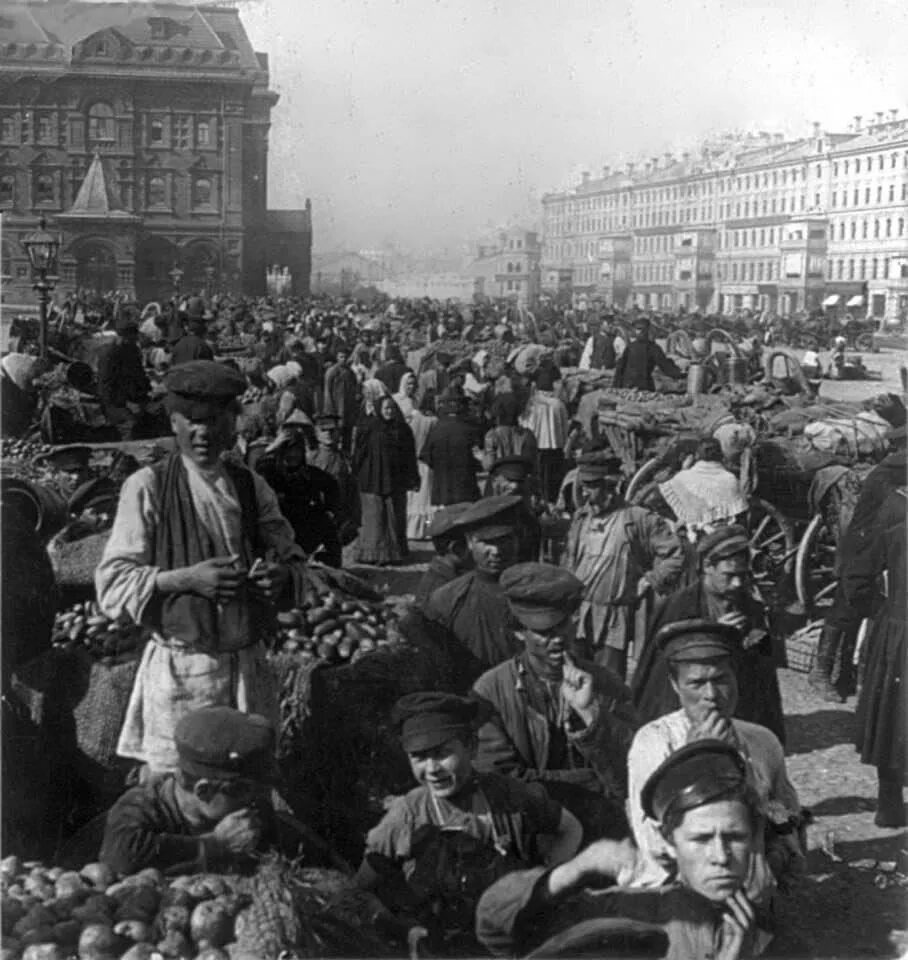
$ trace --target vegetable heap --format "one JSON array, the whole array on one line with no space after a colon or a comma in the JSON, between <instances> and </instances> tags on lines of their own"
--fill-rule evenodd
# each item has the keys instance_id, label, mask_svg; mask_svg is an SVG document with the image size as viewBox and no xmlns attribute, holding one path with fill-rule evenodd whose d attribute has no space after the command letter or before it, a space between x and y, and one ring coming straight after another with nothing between
<instances>
[{"instance_id":1,"label":"vegetable heap","mask_svg":"<svg viewBox=\"0 0 908 960\"><path fill-rule=\"evenodd\" d=\"M68 651L83 645L95 658L114 657L139 649L148 637L146 629L136 624L126 614L117 620L111 620L104 615L95 601L85 601L73 605L65 610L57 612L53 626L52 641L57 647Z\"/></svg>"}]
</instances>

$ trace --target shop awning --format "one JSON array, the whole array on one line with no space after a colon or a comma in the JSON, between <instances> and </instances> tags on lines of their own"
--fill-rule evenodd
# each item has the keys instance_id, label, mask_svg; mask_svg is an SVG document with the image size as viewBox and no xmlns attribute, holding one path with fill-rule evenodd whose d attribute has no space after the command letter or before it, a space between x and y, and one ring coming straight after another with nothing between
<instances>
[{"instance_id":1,"label":"shop awning","mask_svg":"<svg viewBox=\"0 0 908 960\"><path fill-rule=\"evenodd\" d=\"M823 301L823 306L828 307L837 305L841 301L841 297L838 295L831 295L826 297Z\"/></svg>"},{"instance_id":2,"label":"shop awning","mask_svg":"<svg viewBox=\"0 0 908 960\"><path fill-rule=\"evenodd\" d=\"M863 296L859 295L855 295L850 298L847 302L846 307L860 307L864 305L864 300Z\"/></svg>"}]
</instances>

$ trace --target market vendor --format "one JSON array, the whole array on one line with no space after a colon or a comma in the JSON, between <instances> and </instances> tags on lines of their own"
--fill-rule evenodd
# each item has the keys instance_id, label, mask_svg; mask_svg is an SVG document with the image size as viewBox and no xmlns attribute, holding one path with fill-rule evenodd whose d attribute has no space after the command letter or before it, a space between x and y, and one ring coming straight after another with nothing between
<instances>
[{"instance_id":1,"label":"market vendor","mask_svg":"<svg viewBox=\"0 0 908 960\"><path fill-rule=\"evenodd\" d=\"M415 593L415 601L418 606L424 605L432 593L441 586L450 582L468 570L472 564L472 557L467 545L465 532L458 522L465 512L473 505L469 501L444 507L433 515L428 528L428 533L436 553L419 581Z\"/></svg>"},{"instance_id":2,"label":"market vendor","mask_svg":"<svg viewBox=\"0 0 908 960\"><path fill-rule=\"evenodd\" d=\"M112 620L124 614L153 630L153 639L145 646L116 751L156 771L174 771L178 762L172 734L182 716L203 706L228 705L274 718L277 700L261 641L261 629L295 569L298 574L303 555L272 491L260 476L222 456L233 445L238 397L245 388L245 379L233 368L210 361L194 361L171 370L166 379L166 404L178 449L167 458L128 477L123 486L111 534L95 576L99 605Z\"/></svg>"},{"instance_id":3,"label":"market vendor","mask_svg":"<svg viewBox=\"0 0 908 960\"><path fill-rule=\"evenodd\" d=\"M575 855L582 833L575 818L547 795L543 787L491 772L478 773L473 766L477 728L491 708L477 699L426 691L404 696L396 705L392 716L418 786L403 796L395 798L384 817L367 835L365 855L356 878L361 886L373 890L392 912L424 926L437 955L462 955L472 941L475 904L485 888L509 870L533 866L555 866Z\"/></svg>"},{"instance_id":4,"label":"market vendor","mask_svg":"<svg viewBox=\"0 0 908 960\"><path fill-rule=\"evenodd\" d=\"M496 708L496 713L480 730L476 766L544 784L552 796L573 812L585 827L585 841L606 834L618 837L630 833L622 809L626 796L626 755L636 726L630 691L614 673L579 657L576 650L576 616L583 594L583 583L566 570L544 563L522 563L507 569L500 581L518 626L515 632L523 647L523 651L479 677L473 690Z\"/></svg>"},{"instance_id":5,"label":"market vendor","mask_svg":"<svg viewBox=\"0 0 908 960\"><path fill-rule=\"evenodd\" d=\"M670 679L668 665L653 638L665 624L695 618L711 620L731 627L736 637L736 666L740 690L734 717L767 727L784 745L785 741L784 718L776 666L781 657L775 646L777 641L763 601L753 590L749 535L741 525L720 526L697 543L698 576L695 582L674 591L657 606L649 623L647 641L640 655L632 686L635 704L642 723L678 709L679 700Z\"/></svg>"},{"instance_id":6,"label":"market vendor","mask_svg":"<svg viewBox=\"0 0 908 960\"><path fill-rule=\"evenodd\" d=\"M740 685L736 671L736 649L740 641L737 629L731 625L703 619L690 619L665 625L654 639L669 670L672 687L680 702L680 708L646 724L638 730L631 745L628 760L629 813L635 839L646 860L646 869L639 872L636 882L643 886L663 884L669 878L665 863L664 839L641 800L641 790L655 769L670 755L693 740L720 739L735 747L745 760L748 778L757 795L767 823L765 843L760 842L748 886L753 895L764 899L771 895L776 880L799 870L803 856L798 831L801 824L801 806L787 773L783 746L767 727L734 718Z\"/></svg>"},{"instance_id":7,"label":"market vendor","mask_svg":"<svg viewBox=\"0 0 908 960\"><path fill-rule=\"evenodd\" d=\"M271 723L260 715L246 714L228 707L208 707L186 714L174 729L177 771L126 791L108 811L99 859L123 876L151 866L171 875L232 870L250 860L252 854L279 843L278 823L268 795L275 775L273 767L274 732Z\"/></svg>"},{"instance_id":8,"label":"market vendor","mask_svg":"<svg viewBox=\"0 0 908 960\"><path fill-rule=\"evenodd\" d=\"M620 494L623 477L620 460L608 450L583 453L578 459L578 480L584 504L573 517L561 563L584 583L585 593L580 612L580 634L593 658L624 678L630 645L641 638L637 634L637 614L651 593L667 593L682 572L683 556L680 542L667 521L655 513L638 506L626 504Z\"/></svg>"},{"instance_id":9,"label":"market vendor","mask_svg":"<svg viewBox=\"0 0 908 960\"><path fill-rule=\"evenodd\" d=\"M477 908L477 936L486 949L498 956L523 955L532 950L538 957L627 955L627 942L643 943L654 952L633 954L682 960L701 958L736 960L760 955L769 938L758 928L757 911L743 888L762 827L757 802L747 782L745 765L737 751L722 742L703 740L681 748L653 770L643 789L641 803L652 821L658 824L673 866L674 882L657 890L635 890L625 886L637 869L638 854L630 843L602 839L581 851L575 858L549 871L541 868L508 874L485 892ZM622 950L604 952L608 943Z\"/></svg>"},{"instance_id":10,"label":"market vendor","mask_svg":"<svg viewBox=\"0 0 908 960\"><path fill-rule=\"evenodd\" d=\"M650 340L650 320L646 317L639 317L634 321L632 338L616 362L613 384L615 388L633 389L652 392L656 390L652 372L657 368L668 378L679 379L683 377L683 373L658 344Z\"/></svg>"},{"instance_id":11,"label":"market vendor","mask_svg":"<svg viewBox=\"0 0 908 960\"><path fill-rule=\"evenodd\" d=\"M504 661L519 650L519 646L507 629L511 614L499 580L501 573L516 562L518 545L517 530L517 509L523 501L517 495L480 499L461 515L457 525L463 529L473 562L473 569L438 588L430 597L423 610L427 619L440 625L454 642L459 644L471 655L475 671L469 679L470 683L483 671Z\"/></svg>"}]
</instances>

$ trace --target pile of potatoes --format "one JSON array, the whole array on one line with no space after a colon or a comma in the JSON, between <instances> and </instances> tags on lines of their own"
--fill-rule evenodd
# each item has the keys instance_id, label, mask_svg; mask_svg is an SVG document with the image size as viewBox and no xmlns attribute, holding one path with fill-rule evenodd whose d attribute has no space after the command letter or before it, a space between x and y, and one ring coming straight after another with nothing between
<instances>
[{"instance_id":1,"label":"pile of potatoes","mask_svg":"<svg viewBox=\"0 0 908 960\"><path fill-rule=\"evenodd\" d=\"M230 960L229 945L235 941L235 921L251 900L230 883L233 878L210 874L183 876L168 881L156 869L147 869L118 882L106 864L90 863L78 871L66 871L10 856L0 861L0 886L2 890L2 960Z\"/></svg>"},{"instance_id":2,"label":"pile of potatoes","mask_svg":"<svg viewBox=\"0 0 908 960\"><path fill-rule=\"evenodd\" d=\"M0 442L0 453L4 459L17 459L29 461L40 455L45 454L52 449L50 445L42 442L20 438L4 437Z\"/></svg>"},{"instance_id":3,"label":"pile of potatoes","mask_svg":"<svg viewBox=\"0 0 908 960\"><path fill-rule=\"evenodd\" d=\"M68 650L84 645L95 658L118 656L135 650L142 646L147 638L146 631L127 616L119 620L110 620L101 611L96 601L78 602L67 609L56 612L51 640L57 648Z\"/></svg>"},{"instance_id":4,"label":"pile of potatoes","mask_svg":"<svg viewBox=\"0 0 908 960\"><path fill-rule=\"evenodd\" d=\"M330 591L304 605L278 614L280 635L276 649L280 652L296 654L305 663L319 659L331 663L346 661L354 662L361 657L378 649L396 644L401 641L396 626L396 620L389 608L381 604L346 598L337 591Z\"/></svg>"}]
</instances>

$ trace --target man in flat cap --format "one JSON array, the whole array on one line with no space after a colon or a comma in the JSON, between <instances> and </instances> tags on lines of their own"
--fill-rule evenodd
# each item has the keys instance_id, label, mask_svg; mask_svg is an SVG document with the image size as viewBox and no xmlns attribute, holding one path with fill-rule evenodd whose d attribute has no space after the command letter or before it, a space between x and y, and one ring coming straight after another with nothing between
<instances>
[{"instance_id":1,"label":"man in flat cap","mask_svg":"<svg viewBox=\"0 0 908 960\"><path fill-rule=\"evenodd\" d=\"M451 638L468 651L472 660L472 675L467 679L471 683L483 671L504 661L517 651L518 646L509 629L510 611L499 580L503 572L516 561L518 548L517 529L517 509L522 502L519 496L484 497L459 516L458 525L464 532L473 563L473 569L437 589L430 597L424 609L426 619L441 626Z\"/></svg>"},{"instance_id":2,"label":"man in flat cap","mask_svg":"<svg viewBox=\"0 0 908 960\"><path fill-rule=\"evenodd\" d=\"M534 482L535 466L534 462L522 456L508 456L495 461L489 469L490 492L494 495L519 495L523 502L518 510L519 522L517 533L519 542L518 559L522 562L539 561L542 542L542 526L540 522L542 511L534 494Z\"/></svg>"},{"instance_id":3,"label":"man in flat cap","mask_svg":"<svg viewBox=\"0 0 908 960\"><path fill-rule=\"evenodd\" d=\"M139 320L134 310L121 310L116 322L116 338L101 351L98 357L98 394L104 405L106 417L124 440L133 439L137 420L149 398L150 384L146 374L139 344Z\"/></svg>"},{"instance_id":4,"label":"man in flat cap","mask_svg":"<svg viewBox=\"0 0 908 960\"><path fill-rule=\"evenodd\" d=\"M206 337L208 320L210 316L207 312L204 301L199 297L192 297L187 304L185 321L186 333L173 345L172 352L171 365L176 366L196 360L214 360L214 352Z\"/></svg>"},{"instance_id":5,"label":"man in flat cap","mask_svg":"<svg viewBox=\"0 0 908 960\"><path fill-rule=\"evenodd\" d=\"M784 718L776 669L780 656L762 602L753 590L749 554L750 546L747 531L739 525L722 526L701 539L697 546L699 580L669 595L655 610L648 629L648 640L641 654L631 685L640 722L644 723L677 709L678 699L670 680L667 665L653 639L664 625L677 621L698 618L712 620L731 627L737 640L734 651L740 692L734 716L768 728L785 744Z\"/></svg>"},{"instance_id":6,"label":"man in flat cap","mask_svg":"<svg viewBox=\"0 0 908 960\"><path fill-rule=\"evenodd\" d=\"M488 951L497 956L531 954L544 957L615 956L633 956L738 960L760 955L771 938L758 926L758 911L745 888L755 851L759 848L762 826L758 802L747 780L746 765L735 749L718 740L704 740L682 747L654 770L642 790L642 803L653 822L658 824L672 868L673 882L655 891L628 888L639 868L639 855L631 843L602 839L585 848L571 860L551 870L540 868L508 874L485 892L477 909L477 936Z\"/></svg>"},{"instance_id":7,"label":"man in flat cap","mask_svg":"<svg viewBox=\"0 0 908 960\"><path fill-rule=\"evenodd\" d=\"M522 563L505 570L500 581L517 625L514 631L523 651L481 675L473 690L496 708L496 713L480 730L477 766L544 784L553 797L573 812L584 826L586 842L601 835L622 836L629 832L622 808L626 797L626 754L636 727L629 689L615 674L576 655L576 615L582 599L583 584L566 570L544 563Z\"/></svg>"},{"instance_id":8,"label":"man in flat cap","mask_svg":"<svg viewBox=\"0 0 908 960\"><path fill-rule=\"evenodd\" d=\"M443 507L433 515L428 528L428 533L436 553L419 582L415 594L415 603L419 606L423 606L435 590L448 583L469 570L472 563L472 557L467 545L465 532L459 522L464 513L472 507L472 503L464 502Z\"/></svg>"},{"instance_id":9,"label":"man in flat cap","mask_svg":"<svg viewBox=\"0 0 908 960\"><path fill-rule=\"evenodd\" d=\"M620 460L608 450L583 453L578 459L578 483L583 506L574 514L561 563L584 583L584 598L580 610L580 633L595 661L608 667L624 680L629 648L636 638L636 618L648 595L667 593L679 577L683 563L681 543L665 519L643 507L626 504L621 496L622 476Z\"/></svg>"},{"instance_id":10,"label":"man in flat cap","mask_svg":"<svg viewBox=\"0 0 908 960\"><path fill-rule=\"evenodd\" d=\"M292 566L305 559L272 491L260 476L224 457L234 441L238 395L245 389L245 380L235 369L210 361L194 361L171 370L165 381L168 393L164 401L176 439L176 450L162 461L131 474L122 487L114 524L95 578L99 605L111 620L124 614L153 631L141 660L117 748L118 753L161 773L177 768L173 731L184 714L204 706L228 705L274 717L275 693L265 660L262 633L271 619L273 606L289 581Z\"/></svg>"},{"instance_id":11,"label":"man in flat cap","mask_svg":"<svg viewBox=\"0 0 908 960\"><path fill-rule=\"evenodd\" d=\"M339 418L335 415L324 413L315 416L313 421L317 446L309 450L307 455L308 463L332 476L339 486L341 506L340 536L342 545L350 544L357 536L361 523L361 501L357 480L353 473L350 458L340 442L341 432Z\"/></svg>"},{"instance_id":12,"label":"man in flat cap","mask_svg":"<svg viewBox=\"0 0 908 960\"><path fill-rule=\"evenodd\" d=\"M99 860L124 876L151 866L169 874L228 871L254 862L251 855L279 842L278 824L268 796L275 778L273 725L264 717L224 706L203 708L184 715L174 730L177 770L149 783L128 789L108 811Z\"/></svg>"},{"instance_id":13,"label":"man in flat cap","mask_svg":"<svg viewBox=\"0 0 908 960\"><path fill-rule=\"evenodd\" d=\"M357 876L360 885L375 892L392 912L407 915L427 929L433 954L476 956L473 938L475 904L484 889L508 870L543 864L554 866L574 856L582 837L578 821L537 785L473 768L477 729L492 708L479 700L435 691L409 694L397 702L392 716L417 786L405 795L395 798L384 817L367 835L364 859Z\"/></svg>"},{"instance_id":14,"label":"man in flat cap","mask_svg":"<svg viewBox=\"0 0 908 960\"><path fill-rule=\"evenodd\" d=\"M636 733L628 757L629 812L635 839L648 864L638 879L641 885L658 885L666 881L663 840L642 805L639 792L657 766L685 744L704 739L719 739L735 747L747 761L749 779L759 798L763 814L777 830L768 832L766 847L761 846L749 887L755 896L765 897L774 888L774 876L782 876L797 868L802 853L795 830L800 823L801 809L797 794L788 777L781 742L767 727L734 718L739 686L735 668L735 649L740 640L735 626L704 619L692 619L664 625L654 639L668 668L671 685L680 702L680 708L642 726Z\"/></svg>"},{"instance_id":15,"label":"man in flat cap","mask_svg":"<svg viewBox=\"0 0 908 960\"><path fill-rule=\"evenodd\" d=\"M324 378L324 388L323 409L325 413L337 417L340 434L340 446L345 451L350 451L353 431L359 412L359 382L349 363L349 349L345 343L339 342L335 351L334 363L326 370Z\"/></svg>"},{"instance_id":16,"label":"man in flat cap","mask_svg":"<svg viewBox=\"0 0 908 960\"><path fill-rule=\"evenodd\" d=\"M658 344L650 339L650 320L645 317L638 317L633 324L633 336L623 352L616 362L613 386L617 388L632 389L652 392L656 390L652 372L657 368L667 377L674 379L683 378L683 373Z\"/></svg>"}]
</instances>

